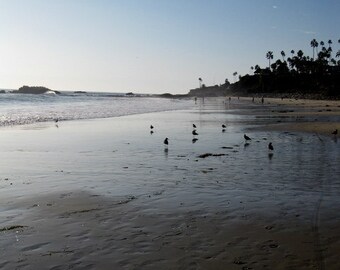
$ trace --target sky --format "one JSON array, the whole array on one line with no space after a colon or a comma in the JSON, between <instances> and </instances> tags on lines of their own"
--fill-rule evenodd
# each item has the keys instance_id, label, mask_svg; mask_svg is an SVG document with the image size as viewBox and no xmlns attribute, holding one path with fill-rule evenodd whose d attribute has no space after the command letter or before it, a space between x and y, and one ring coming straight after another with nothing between
<instances>
[{"instance_id":1,"label":"sky","mask_svg":"<svg viewBox=\"0 0 340 270\"><path fill-rule=\"evenodd\" d=\"M54 90L149 93L164 93L183 94L199 86L198 77L207 85L223 84L226 78L233 83L235 79L232 74L236 72L240 75L250 74L250 67L257 64L265 68L268 64L265 54L269 51L273 51L275 59L280 58L282 49L288 56L290 51L302 49L306 54L312 56L311 40L333 41L333 51L339 51L340 27L340 0L166 0L0 0L0 89L17 89L23 85L36 86L44 86Z\"/></svg>"}]
</instances>

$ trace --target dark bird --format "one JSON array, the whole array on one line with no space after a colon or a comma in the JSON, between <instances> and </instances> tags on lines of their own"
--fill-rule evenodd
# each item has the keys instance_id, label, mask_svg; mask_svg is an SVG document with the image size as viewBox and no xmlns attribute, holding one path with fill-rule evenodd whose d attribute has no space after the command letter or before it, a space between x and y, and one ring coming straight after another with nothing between
<instances>
[{"instance_id":1,"label":"dark bird","mask_svg":"<svg viewBox=\"0 0 340 270\"><path fill-rule=\"evenodd\" d=\"M59 121L59 119L57 117L54 121L56 122L54 123L58 123Z\"/></svg>"},{"instance_id":2,"label":"dark bird","mask_svg":"<svg viewBox=\"0 0 340 270\"><path fill-rule=\"evenodd\" d=\"M193 129L192 134L195 135L193 136L198 135L198 134L195 129L194 131Z\"/></svg>"},{"instance_id":3,"label":"dark bird","mask_svg":"<svg viewBox=\"0 0 340 270\"><path fill-rule=\"evenodd\" d=\"M193 124L193 128L196 128L196 126L197 125Z\"/></svg>"},{"instance_id":4,"label":"dark bird","mask_svg":"<svg viewBox=\"0 0 340 270\"><path fill-rule=\"evenodd\" d=\"M168 138L165 138L164 143L166 145L170 144L168 142Z\"/></svg>"},{"instance_id":5,"label":"dark bird","mask_svg":"<svg viewBox=\"0 0 340 270\"><path fill-rule=\"evenodd\" d=\"M271 142L268 144L268 149L272 151L274 150L274 148Z\"/></svg>"},{"instance_id":6,"label":"dark bird","mask_svg":"<svg viewBox=\"0 0 340 270\"><path fill-rule=\"evenodd\" d=\"M195 142L199 139L197 138L193 138L192 141L192 143L197 143Z\"/></svg>"},{"instance_id":7,"label":"dark bird","mask_svg":"<svg viewBox=\"0 0 340 270\"><path fill-rule=\"evenodd\" d=\"M153 129L154 128L153 125L150 125L150 129Z\"/></svg>"},{"instance_id":8,"label":"dark bird","mask_svg":"<svg viewBox=\"0 0 340 270\"><path fill-rule=\"evenodd\" d=\"M224 124L222 124L222 128L225 129L226 127L226 125Z\"/></svg>"},{"instance_id":9,"label":"dark bird","mask_svg":"<svg viewBox=\"0 0 340 270\"><path fill-rule=\"evenodd\" d=\"M338 134L338 130L337 129L331 133L334 135L337 135Z\"/></svg>"},{"instance_id":10,"label":"dark bird","mask_svg":"<svg viewBox=\"0 0 340 270\"><path fill-rule=\"evenodd\" d=\"M245 133L244 135L244 139L247 141L251 140L250 136L249 138Z\"/></svg>"},{"instance_id":11,"label":"dark bird","mask_svg":"<svg viewBox=\"0 0 340 270\"><path fill-rule=\"evenodd\" d=\"M154 132L152 129L150 132L151 136Z\"/></svg>"}]
</instances>

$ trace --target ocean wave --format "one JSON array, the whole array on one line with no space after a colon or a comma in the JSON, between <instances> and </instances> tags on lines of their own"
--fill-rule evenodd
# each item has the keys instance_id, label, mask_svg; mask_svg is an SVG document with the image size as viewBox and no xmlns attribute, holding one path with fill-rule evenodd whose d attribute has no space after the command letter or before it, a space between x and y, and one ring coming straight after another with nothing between
<instances>
[{"instance_id":1,"label":"ocean wave","mask_svg":"<svg viewBox=\"0 0 340 270\"><path fill-rule=\"evenodd\" d=\"M123 97L106 94L96 94L49 95L12 94L2 94L0 97L0 126L7 126L29 124L40 122L54 121L55 119L64 120L76 120L85 119L106 118L145 113L184 109L189 108L192 103L187 100L166 99L153 97Z\"/></svg>"}]
</instances>

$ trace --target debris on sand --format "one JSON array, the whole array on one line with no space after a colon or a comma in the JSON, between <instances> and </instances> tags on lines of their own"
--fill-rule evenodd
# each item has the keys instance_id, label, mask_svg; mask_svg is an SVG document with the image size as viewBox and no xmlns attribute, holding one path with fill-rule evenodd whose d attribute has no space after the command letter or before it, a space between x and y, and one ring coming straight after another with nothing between
<instances>
[{"instance_id":1,"label":"debris on sand","mask_svg":"<svg viewBox=\"0 0 340 270\"><path fill-rule=\"evenodd\" d=\"M29 226L17 225L13 225L11 226L7 226L0 228L0 231L8 231L17 229L21 229Z\"/></svg>"},{"instance_id":2,"label":"debris on sand","mask_svg":"<svg viewBox=\"0 0 340 270\"><path fill-rule=\"evenodd\" d=\"M206 158L212 156L217 156L215 157L222 156L226 156L226 154L218 154L208 153L204 153L206 154L202 154L197 157L200 158Z\"/></svg>"}]
</instances>

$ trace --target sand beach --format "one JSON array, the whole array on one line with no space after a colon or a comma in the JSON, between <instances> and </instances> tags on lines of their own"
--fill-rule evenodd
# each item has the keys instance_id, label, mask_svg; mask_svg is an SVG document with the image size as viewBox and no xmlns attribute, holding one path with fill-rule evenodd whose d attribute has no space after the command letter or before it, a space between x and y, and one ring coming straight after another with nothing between
<instances>
[{"instance_id":1,"label":"sand beach","mask_svg":"<svg viewBox=\"0 0 340 270\"><path fill-rule=\"evenodd\" d=\"M0 128L0 236L0 269L281 269L340 269L338 255L340 251L340 152L339 135L334 136L330 132L340 128L340 101L279 100L266 98L263 105L257 98L253 104L250 98L232 98L230 102L224 98L205 98L193 103L192 109L141 114L103 119L71 121L50 122ZM192 136L193 122L197 127L197 136ZM164 137L169 137L169 146L163 146ZM268 142L273 142L274 151L268 151ZM246 142L243 137L244 133L253 139ZM150 124L154 125L154 134L150 133ZM227 125L223 132L221 124Z\"/></svg>"}]
</instances>

